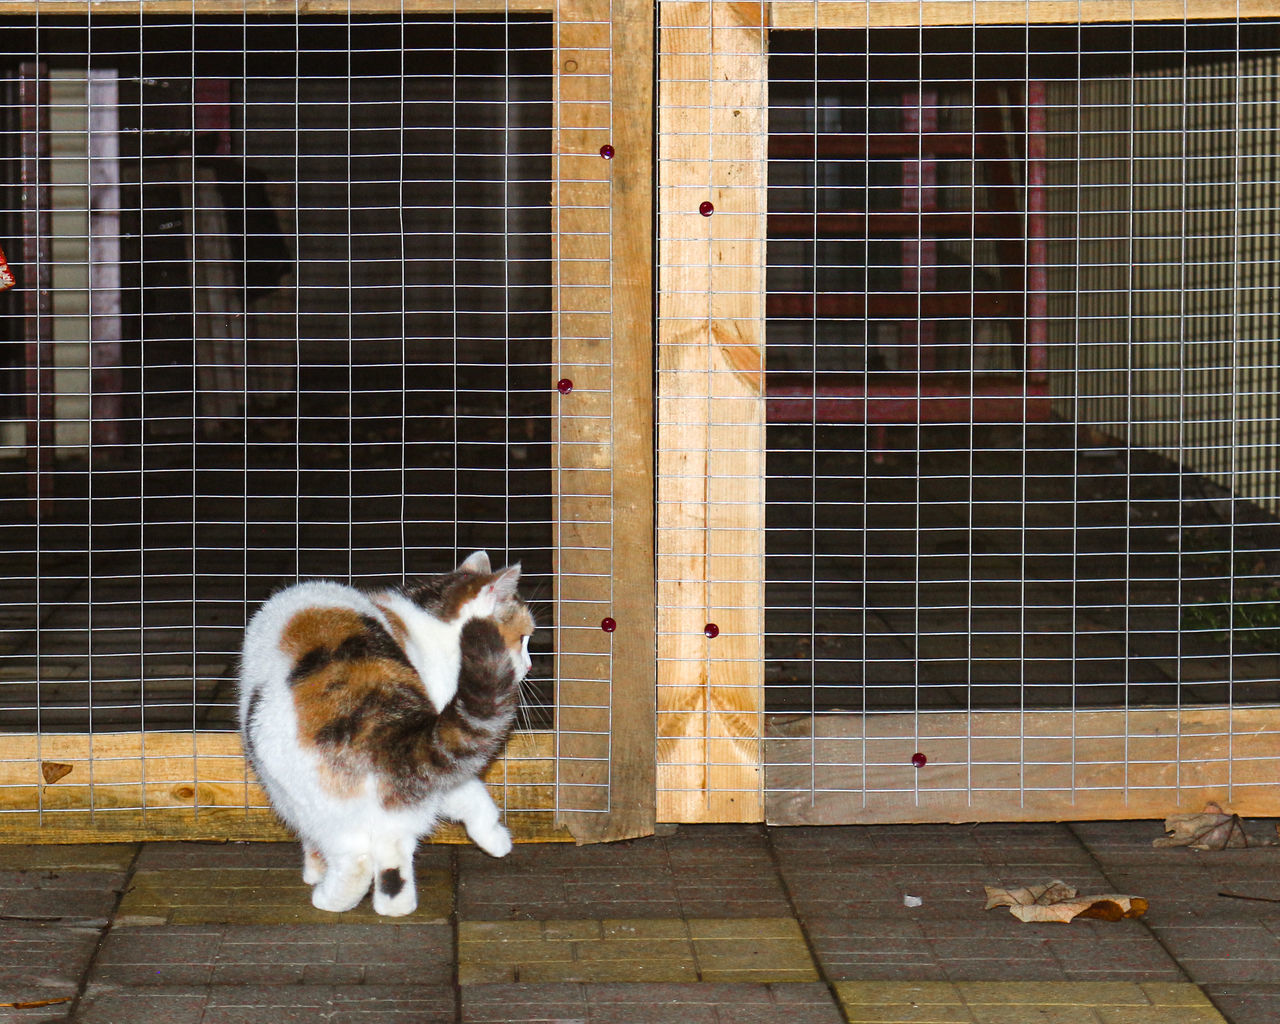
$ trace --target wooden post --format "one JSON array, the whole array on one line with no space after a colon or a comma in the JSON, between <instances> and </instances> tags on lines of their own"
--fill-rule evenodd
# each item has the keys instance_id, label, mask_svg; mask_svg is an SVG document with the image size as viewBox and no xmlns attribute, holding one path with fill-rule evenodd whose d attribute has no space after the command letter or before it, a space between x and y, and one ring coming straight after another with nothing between
<instances>
[{"instance_id":1,"label":"wooden post","mask_svg":"<svg viewBox=\"0 0 1280 1024\"><path fill-rule=\"evenodd\" d=\"M762 818L761 767L763 669L764 491L764 384L763 343L767 117L766 9L762 4L671 0L661 3L659 184L660 224L658 583L659 623L658 652L658 818L664 821L753 821Z\"/></svg>"},{"instance_id":2,"label":"wooden post","mask_svg":"<svg viewBox=\"0 0 1280 1024\"><path fill-rule=\"evenodd\" d=\"M555 431L557 590L557 819L580 841L619 839L652 833L654 821L654 634L652 396L652 0L562 0L556 17L554 221L556 318L553 384L559 385ZM611 632L601 628L606 619L617 624Z\"/></svg>"}]
</instances>

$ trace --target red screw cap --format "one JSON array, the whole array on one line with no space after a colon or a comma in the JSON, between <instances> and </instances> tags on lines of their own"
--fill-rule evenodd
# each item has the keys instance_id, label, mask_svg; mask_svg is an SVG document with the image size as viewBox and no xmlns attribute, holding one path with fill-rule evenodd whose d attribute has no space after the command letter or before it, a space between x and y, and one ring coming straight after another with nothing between
<instances>
[{"instance_id":1,"label":"red screw cap","mask_svg":"<svg viewBox=\"0 0 1280 1024\"><path fill-rule=\"evenodd\" d=\"M709 201L703 201L699 207L699 213L705 217L710 217L714 211L714 205Z\"/></svg>"},{"instance_id":2,"label":"red screw cap","mask_svg":"<svg viewBox=\"0 0 1280 1024\"><path fill-rule=\"evenodd\" d=\"M610 144L604 144L599 151L601 157L607 160L611 160L615 154L615 148Z\"/></svg>"},{"instance_id":3,"label":"red screw cap","mask_svg":"<svg viewBox=\"0 0 1280 1024\"><path fill-rule=\"evenodd\" d=\"M567 378L562 378L557 382L556 387L559 392L563 395L569 393L573 390L574 384L572 380Z\"/></svg>"},{"instance_id":4,"label":"red screw cap","mask_svg":"<svg viewBox=\"0 0 1280 1024\"><path fill-rule=\"evenodd\" d=\"M915 768L923 768L928 762L927 756L921 752L915 752L911 758L911 762Z\"/></svg>"},{"instance_id":5,"label":"red screw cap","mask_svg":"<svg viewBox=\"0 0 1280 1024\"><path fill-rule=\"evenodd\" d=\"M601 629L607 633L611 633L615 631L617 627L616 621L610 617L605 617L601 622Z\"/></svg>"},{"instance_id":6,"label":"red screw cap","mask_svg":"<svg viewBox=\"0 0 1280 1024\"><path fill-rule=\"evenodd\" d=\"M704 635L709 638L714 638L718 636L720 631L718 626L714 623L707 623L704 628Z\"/></svg>"}]
</instances>

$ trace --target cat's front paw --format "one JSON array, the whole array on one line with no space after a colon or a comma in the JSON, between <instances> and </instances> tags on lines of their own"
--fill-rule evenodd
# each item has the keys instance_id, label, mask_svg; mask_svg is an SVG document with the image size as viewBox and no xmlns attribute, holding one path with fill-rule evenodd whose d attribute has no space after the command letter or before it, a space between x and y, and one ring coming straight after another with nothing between
<instances>
[{"instance_id":1,"label":"cat's front paw","mask_svg":"<svg viewBox=\"0 0 1280 1024\"><path fill-rule=\"evenodd\" d=\"M473 831L468 830L471 837L478 847L492 856L500 858L506 856L511 852L513 844L509 830L499 822L494 825Z\"/></svg>"}]
</instances>

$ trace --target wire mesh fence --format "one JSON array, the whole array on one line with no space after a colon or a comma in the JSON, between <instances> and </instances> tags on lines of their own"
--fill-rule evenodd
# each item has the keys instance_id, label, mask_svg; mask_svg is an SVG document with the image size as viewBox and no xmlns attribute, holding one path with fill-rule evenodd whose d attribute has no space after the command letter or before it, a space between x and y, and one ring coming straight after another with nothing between
<instances>
[{"instance_id":1,"label":"wire mesh fence","mask_svg":"<svg viewBox=\"0 0 1280 1024\"><path fill-rule=\"evenodd\" d=\"M667 736L660 802L698 818L755 814L780 822L1154 814L1207 795L1262 800L1275 760L1280 669L1274 581L1279 567L1276 316L1280 275L1269 226L1276 210L1276 23L1190 13L1177 22L1088 23L1084 8L1035 21L1035 8L964 10L973 27L931 27L956 18L876 3L743 5L663 4L660 194L664 197L659 332L668 349L660 384L660 452L674 473L659 478L660 576L677 610L660 636L660 735Z\"/></svg>"},{"instance_id":2,"label":"wire mesh fence","mask_svg":"<svg viewBox=\"0 0 1280 1024\"><path fill-rule=\"evenodd\" d=\"M960 804L1003 791L1016 806L1029 789L1051 791L1068 807L1086 790L1178 789L1176 762L1201 786L1251 781L1249 760L1266 750L1255 734L1237 747L1244 762L1233 777L1229 715L1155 754L1138 750L1149 729L1176 731L1180 711L1273 706L1280 696L1276 411L1280 266L1267 228L1276 213L1276 25L1231 23L774 33L770 59L766 697L780 741L776 788L801 805L828 796L848 808L889 792L950 791ZM1096 769L1115 757L1118 772L1107 782Z\"/></svg>"},{"instance_id":3,"label":"wire mesh fence","mask_svg":"<svg viewBox=\"0 0 1280 1024\"><path fill-rule=\"evenodd\" d=\"M236 656L246 619L272 590L300 578L326 577L376 587L451 568L472 549L488 549L496 563L518 559L539 625L521 723L535 733L513 745L513 756L536 762L538 785L508 792L508 809L554 807L555 670L558 471L553 259L575 257L574 237L595 235L589 215L572 225L553 223L554 18L548 13L291 16L152 14L145 2L117 15L11 17L4 22L0 165L4 247L18 285L0 296L3 378L0 467L4 634L0 644L0 726L13 772L6 808L200 804L202 749L211 803L248 801L239 755L214 735L234 730ZM54 789L22 774L51 758L79 768ZM113 758L128 763L119 795L107 788ZM184 758L170 780L161 756Z\"/></svg>"}]
</instances>

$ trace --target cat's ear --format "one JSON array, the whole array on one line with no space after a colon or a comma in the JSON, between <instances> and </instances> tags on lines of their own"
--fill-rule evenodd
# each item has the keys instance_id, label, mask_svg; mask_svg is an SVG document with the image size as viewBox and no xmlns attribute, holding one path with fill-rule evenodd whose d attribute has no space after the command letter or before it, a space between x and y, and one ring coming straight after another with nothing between
<instances>
[{"instance_id":1,"label":"cat's ear","mask_svg":"<svg viewBox=\"0 0 1280 1024\"><path fill-rule=\"evenodd\" d=\"M521 573L521 566L519 562L505 568L484 588L491 591L499 604L515 596L518 586Z\"/></svg>"},{"instance_id":2,"label":"cat's ear","mask_svg":"<svg viewBox=\"0 0 1280 1024\"><path fill-rule=\"evenodd\" d=\"M487 551L479 550L467 557L459 566L459 570L481 575L487 575L492 572L491 565Z\"/></svg>"}]
</instances>

